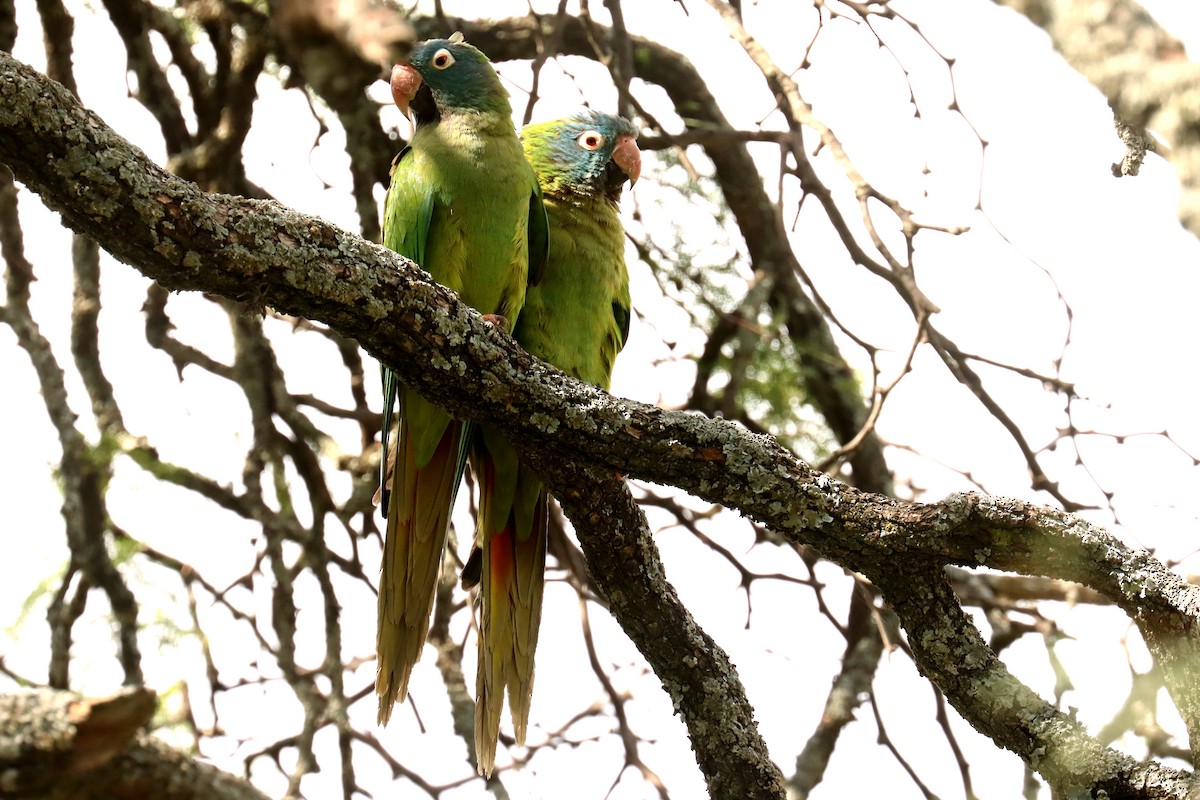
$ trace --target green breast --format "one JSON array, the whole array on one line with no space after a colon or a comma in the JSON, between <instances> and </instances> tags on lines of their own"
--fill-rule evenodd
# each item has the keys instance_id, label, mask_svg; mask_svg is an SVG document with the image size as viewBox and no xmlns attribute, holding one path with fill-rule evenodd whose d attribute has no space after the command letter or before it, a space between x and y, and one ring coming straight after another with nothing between
<instances>
[{"instance_id":1,"label":"green breast","mask_svg":"<svg viewBox=\"0 0 1200 800\"><path fill-rule=\"evenodd\" d=\"M581 207L547 197L545 201L550 223L550 253L544 276L538 285L529 289L525 308L513 334L526 350L580 379L607 390L614 361L624 342L624 334L614 313L614 303L625 309L629 308L628 276L624 259L624 236L616 208L601 199Z\"/></svg>"},{"instance_id":2,"label":"green breast","mask_svg":"<svg viewBox=\"0 0 1200 800\"><path fill-rule=\"evenodd\" d=\"M419 129L412 143L411 181L418 191L431 193L433 202L422 266L440 283L456 291L465 302L482 313L501 314L512 322L520 312L524 301L528 264L527 234L529 199L536 180L522 153L511 123L495 125L495 131L445 119L438 124Z\"/></svg>"}]
</instances>

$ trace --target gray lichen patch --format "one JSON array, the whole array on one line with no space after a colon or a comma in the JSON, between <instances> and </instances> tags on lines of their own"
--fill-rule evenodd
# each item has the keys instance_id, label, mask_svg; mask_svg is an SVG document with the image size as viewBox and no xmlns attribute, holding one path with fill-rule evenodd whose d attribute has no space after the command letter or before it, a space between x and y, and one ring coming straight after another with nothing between
<instances>
[{"instance_id":1,"label":"gray lichen patch","mask_svg":"<svg viewBox=\"0 0 1200 800\"><path fill-rule=\"evenodd\" d=\"M530 422L547 435L553 435L557 430L559 426L558 420L540 412L535 412L529 416Z\"/></svg>"}]
</instances>

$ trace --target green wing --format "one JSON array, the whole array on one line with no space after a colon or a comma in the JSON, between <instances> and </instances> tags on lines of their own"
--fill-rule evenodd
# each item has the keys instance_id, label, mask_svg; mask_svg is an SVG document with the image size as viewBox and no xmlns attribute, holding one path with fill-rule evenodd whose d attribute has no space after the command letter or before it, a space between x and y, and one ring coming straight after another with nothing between
<instances>
[{"instance_id":1,"label":"green wing","mask_svg":"<svg viewBox=\"0 0 1200 800\"><path fill-rule=\"evenodd\" d=\"M385 201L383 244L420 265L425 264L425 252L434 213L435 202L433 189L420 180L414 167L410 147L406 146L393 160L390 172L391 181ZM399 390L398 378L391 369L381 364L383 395L380 478L382 515L386 520L390 498L389 463L389 442L392 428L395 423L395 411Z\"/></svg>"},{"instance_id":2,"label":"green wing","mask_svg":"<svg viewBox=\"0 0 1200 800\"><path fill-rule=\"evenodd\" d=\"M391 181L385 202L383 245L420 264L425 263L425 252L434 213L435 201L435 190L416 168L412 148L406 146L393 161L391 169Z\"/></svg>"},{"instance_id":3,"label":"green wing","mask_svg":"<svg viewBox=\"0 0 1200 800\"><path fill-rule=\"evenodd\" d=\"M550 220L550 265L541 283L527 294L526 304L513 334L526 350L575 377L607 390L616 356L628 340L631 303L624 254L624 236L617 209L601 201L583 204L548 197L545 202Z\"/></svg>"},{"instance_id":4,"label":"green wing","mask_svg":"<svg viewBox=\"0 0 1200 800\"><path fill-rule=\"evenodd\" d=\"M622 349L627 344L631 320L631 312L628 296L622 300L618 299L614 299L611 304L612 308L614 321L620 334L618 349Z\"/></svg>"},{"instance_id":5,"label":"green wing","mask_svg":"<svg viewBox=\"0 0 1200 800\"><path fill-rule=\"evenodd\" d=\"M531 194L529 204L528 231L528 286L538 286L544 274L549 255L549 243L550 235L548 218L540 186L536 186Z\"/></svg>"}]
</instances>

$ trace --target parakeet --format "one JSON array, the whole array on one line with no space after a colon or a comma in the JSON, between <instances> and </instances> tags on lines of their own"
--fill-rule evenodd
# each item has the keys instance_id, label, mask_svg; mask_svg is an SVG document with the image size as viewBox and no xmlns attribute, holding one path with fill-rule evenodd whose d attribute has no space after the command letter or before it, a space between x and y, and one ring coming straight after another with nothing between
<instances>
[{"instance_id":1,"label":"parakeet","mask_svg":"<svg viewBox=\"0 0 1200 800\"><path fill-rule=\"evenodd\" d=\"M575 377L607 390L615 357L627 339L630 321L630 297L618 205L625 181L635 182L641 171L634 125L619 117L587 110L565 119L526 126L521 133L525 153L538 176L550 222L549 259L539 285L530 289L513 335L526 350ZM507 692L518 745L525 741L542 604L546 549L547 493L532 471L520 464L512 447L496 430L482 425L472 459L480 487L476 550L464 571L464 586L480 581L480 642L475 733L479 773L491 775L504 696Z\"/></svg>"},{"instance_id":2,"label":"parakeet","mask_svg":"<svg viewBox=\"0 0 1200 800\"><path fill-rule=\"evenodd\" d=\"M485 55L456 35L415 44L409 63L392 69L392 93L401 110L414 116L415 130L411 141L393 163L384 216L384 245L410 258L469 305L510 329L522 309L528 282L535 281L544 263L548 237L546 217L534 172L526 160L514 126L508 94ZM384 398L382 505L387 521L378 603L377 680L380 724L388 722L394 702L406 696L409 678L427 634L452 504L467 456L465 426L408 387L399 387L395 373L383 368ZM400 404L396 450L389 459L388 439L397 396Z\"/></svg>"}]
</instances>

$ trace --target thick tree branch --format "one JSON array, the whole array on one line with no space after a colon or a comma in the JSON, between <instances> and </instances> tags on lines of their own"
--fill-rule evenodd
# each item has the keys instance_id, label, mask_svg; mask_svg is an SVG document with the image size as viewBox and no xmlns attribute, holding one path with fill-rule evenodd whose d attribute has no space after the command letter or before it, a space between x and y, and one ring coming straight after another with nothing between
<instances>
[{"instance_id":1,"label":"thick tree branch","mask_svg":"<svg viewBox=\"0 0 1200 800\"><path fill-rule=\"evenodd\" d=\"M694 750L712 798L784 798L783 779L778 767L771 761L743 687L727 654L700 628L665 577L664 568L641 509L637 506L623 480L612 472L567 462L549 453L531 460L576 528L594 582L608 599L611 613L647 659L687 725ZM714 719L723 720L721 725L707 724Z\"/></svg>"},{"instance_id":2,"label":"thick tree branch","mask_svg":"<svg viewBox=\"0 0 1200 800\"><path fill-rule=\"evenodd\" d=\"M958 495L934 504L906 503L859 491L819 474L768 437L750 435L731 423L615 399L537 361L403 258L321 221L271 203L205 193L148 162L61 87L4 54L0 54L0 160L74 228L170 289L201 290L319 320L361 343L413 385L455 413L493 423L518 440L528 456L676 485L705 499L732 507L873 580L899 612L919 664L966 718L1062 786L1101 785L1130 797L1149 796L1147 785L1176 797L1184 777L1170 770L1146 767L1098 745L1081 727L1014 679L986 646L954 600L941 569L944 564L978 565L1078 581L1107 595L1135 620L1158 660L1194 740L1200 705L1195 696L1200 649L1193 631L1200 612L1200 592L1146 554L1126 547L1099 528L1060 511L1011 500ZM601 488L572 484L552 487L576 508L613 509ZM605 546L600 513L573 520L590 546ZM664 681L695 682L698 664L669 663ZM1004 733L997 726L1005 712L1022 725L1017 733Z\"/></svg>"},{"instance_id":3,"label":"thick tree branch","mask_svg":"<svg viewBox=\"0 0 1200 800\"><path fill-rule=\"evenodd\" d=\"M154 693L144 689L131 689L109 698L95 699L81 698L70 693L45 690L0 697L0 795L49 800L87 800L107 798L178 800L266 800L265 796L247 782L186 756L139 732L156 710Z\"/></svg>"}]
</instances>

